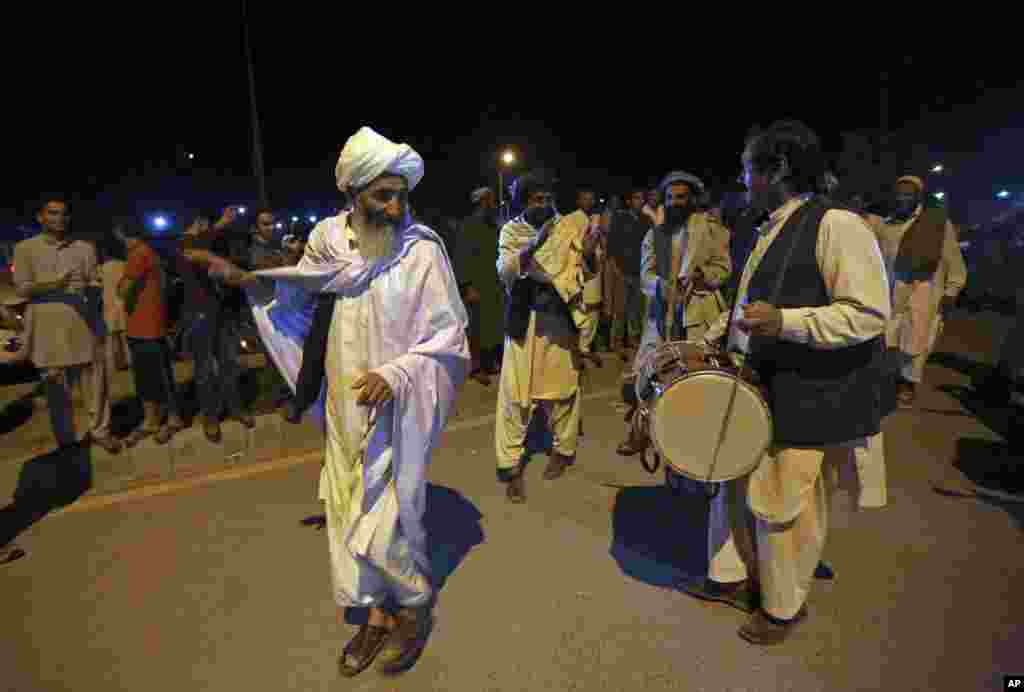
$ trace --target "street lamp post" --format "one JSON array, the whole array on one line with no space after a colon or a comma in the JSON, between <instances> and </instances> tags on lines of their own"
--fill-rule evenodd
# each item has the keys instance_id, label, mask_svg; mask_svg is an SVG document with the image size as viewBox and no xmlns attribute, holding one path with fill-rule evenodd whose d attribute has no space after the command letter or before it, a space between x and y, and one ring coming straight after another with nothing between
<instances>
[{"instance_id":1,"label":"street lamp post","mask_svg":"<svg viewBox=\"0 0 1024 692\"><path fill-rule=\"evenodd\" d=\"M499 166L499 212L502 222L508 221L504 200L503 165L512 166L515 162L515 155L511 150L507 150L502 154Z\"/></svg>"}]
</instances>

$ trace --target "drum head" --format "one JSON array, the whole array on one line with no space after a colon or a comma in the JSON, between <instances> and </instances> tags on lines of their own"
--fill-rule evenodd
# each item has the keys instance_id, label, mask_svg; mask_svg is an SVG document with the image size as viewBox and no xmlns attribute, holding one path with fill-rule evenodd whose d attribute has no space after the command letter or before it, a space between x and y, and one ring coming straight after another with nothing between
<instances>
[{"instance_id":1,"label":"drum head","mask_svg":"<svg viewBox=\"0 0 1024 692\"><path fill-rule=\"evenodd\" d=\"M650 433L652 441L664 460L680 474L699 481L723 482L744 476L754 470L769 447L772 437L772 421L768 406L756 388L734 376L720 371L702 371L685 376L670 385L658 396L651 409ZM729 420L725 420L730 398L735 390L735 398ZM719 449L716 461L715 450Z\"/></svg>"}]
</instances>

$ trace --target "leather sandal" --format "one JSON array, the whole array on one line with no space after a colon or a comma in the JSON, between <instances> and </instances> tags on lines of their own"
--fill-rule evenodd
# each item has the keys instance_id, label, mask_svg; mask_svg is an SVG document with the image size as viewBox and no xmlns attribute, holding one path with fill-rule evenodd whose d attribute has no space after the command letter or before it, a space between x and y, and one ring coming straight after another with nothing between
<instances>
[{"instance_id":1,"label":"leather sandal","mask_svg":"<svg viewBox=\"0 0 1024 692\"><path fill-rule=\"evenodd\" d=\"M632 456L641 453L646 449L647 445L631 438L619 444L616 451L619 455L626 456Z\"/></svg>"},{"instance_id":2,"label":"leather sandal","mask_svg":"<svg viewBox=\"0 0 1024 692\"><path fill-rule=\"evenodd\" d=\"M506 494L509 501L515 504L520 504L526 501L524 479L521 472L519 475L507 482Z\"/></svg>"},{"instance_id":3,"label":"leather sandal","mask_svg":"<svg viewBox=\"0 0 1024 692\"><path fill-rule=\"evenodd\" d=\"M223 440L219 423L204 423L204 434L208 441L214 444L218 444Z\"/></svg>"},{"instance_id":4,"label":"leather sandal","mask_svg":"<svg viewBox=\"0 0 1024 692\"><path fill-rule=\"evenodd\" d=\"M762 610L758 610L753 614L748 622L739 629L739 636L750 643L760 645L773 645L781 643L790 636L796 627L796 626L806 619L808 612L805 604L792 619L784 621L772 618Z\"/></svg>"},{"instance_id":5,"label":"leather sandal","mask_svg":"<svg viewBox=\"0 0 1024 692\"><path fill-rule=\"evenodd\" d=\"M353 639L347 644L338 660L339 673L346 677L354 677L367 668L374 660L388 641L392 632L388 628L366 624L361 627Z\"/></svg>"},{"instance_id":6,"label":"leather sandal","mask_svg":"<svg viewBox=\"0 0 1024 692\"><path fill-rule=\"evenodd\" d=\"M148 437L155 435L160 432L160 428L139 428L130 433L124 440L125 446L131 448L137 445L142 440Z\"/></svg>"},{"instance_id":7,"label":"leather sandal","mask_svg":"<svg viewBox=\"0 0 1024 692\"><path fill-rule=\"evenodd\" d=\"M753 614L760 605L760 593L749 580L732 584L723 584L705 577L689 581L680 582L676 585L685 593L701 600L725 604L749 614Z\"/></svg>"},{"instance_id":8,"label":"leather sandal","mask_svg":"<svg viewBox=\"0 0 1024 692\"><path fill-rule=\"evenodd\" d=\"M574 458L562 455L552 451L547 467L542 477L546 480L553 480L562 476L568 468L574 464Z\"/></svg>"},{"instance_id":9,"label":"leather sandal","mask_svg":"<svg viewBox=\"0 0 1024 692\"><path fill-rule=\"evenodd\" d=\"M414 664L422 651L431 628L432 621L431 610L429 606L417 608L402 608L397 615L397 625L377 659L377 670L384 674L395 674L405 671Z\"/></svg>"}]
</instances>

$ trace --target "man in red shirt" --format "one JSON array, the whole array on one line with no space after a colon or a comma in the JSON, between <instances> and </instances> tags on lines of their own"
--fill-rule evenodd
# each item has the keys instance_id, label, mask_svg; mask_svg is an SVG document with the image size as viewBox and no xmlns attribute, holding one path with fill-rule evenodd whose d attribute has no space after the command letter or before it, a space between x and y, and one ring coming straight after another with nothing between
<instances>
[{"instance_id":1,"label":"man in red shirt","mask_svg":"<svg viewBox=\"0 0 1024 692\"><path fill-rule=\"evenodd\" d=\"M126 440L126 444L133 446L146 437L154 434L157 444L166 444L174 434L184 428L175 391L173 371L167 342L167 310L164 272L159 257L153 249L143 241L143 228L135 223L123 223L114 230L115 236L124 243L128 253L127 265L117 291L125 301L127 316L126 334L132 354L132 364L137 394L143 403L145 417L141 427L132 433ZM169 419L161 428L161 408L167 408Z\"/></svg>"}]
</instances>

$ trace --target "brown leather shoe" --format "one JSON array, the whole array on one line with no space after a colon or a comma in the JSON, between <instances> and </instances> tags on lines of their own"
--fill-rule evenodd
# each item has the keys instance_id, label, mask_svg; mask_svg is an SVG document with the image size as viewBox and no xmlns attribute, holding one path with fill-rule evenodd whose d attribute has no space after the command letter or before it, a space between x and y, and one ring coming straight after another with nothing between
<instances>
[{"instance_id":1,"label":"brown leather shoe","mask_svg":"<svg viewBox=\"0 0 1024 692\"><path fill-rule=\"evenodd\" d=\"M916 388L913 383L905 382L901 382L897 384L897 396L898 404L900 408L908 409L913 407L916 400Z\"/></svg>"},{"instance_id":2,"label":"brown leather shoe","mask_svg":"<svg viewBox=\"0 0 1024 692\"><path fill-rule=\"evenodd\" d=\"M641 453L646 449L647 445L631 437L620 444L616 450L619 455L628 456L632 456Z\"/></svg>"},{"instance_id":3,"label":"brown leather shoe","mask_svg":"<svg viewBox=\"0 0 1024 692\"><path fill-rule=\"evenodd\" d=\"M255 421L253 416L240 412L230 416L229 419L238 422L247 429L253 429L255 426Z\"/></svg>"},{"instance_id":4,"label":"brown leather shoe","mask_svg":"<svg viewBox=\"0 0 1024 692\"><path fill-rule=\"evenodd\" d=\"M575 461L574 457L565 456L552 451L549 462L543 475L544 480L553 480L562 476L569 467L573 465Z\"/></svg>"},{"instance_id":5,"label":"brown leather shoe","mask_svg":"<svg viewBox=\"0 0 1024 692\"><path fill-rule=\"evenodd\" d=\"M511 503L520 504L526 501L524 478L521 472L519 475L507 482L506 492L507 498Z\"/></svg>"},{"instance_id":6,"label":"brown leather shoe","mask_svg":"<svg viewBox=\"0 0 1024 692\"><path fill-rule=\"evenodd\" d=\"M755 612L747 623L739 629L739 636L752 644L763 645L773 645L781 643L790 636L798 624L802 622L807 616L807 608L804 604L795 617L787 621L778 620L769 616L762 610Z\"/></svg>"},{"instance_id":7,"label":"brown leather shoe","mask_svg":"<svg viewBox=\"0 0 1024 692\"><path fill-rule=\"evenodd\" d=\"M215 420L204 421L204 434L210 443L219 444L222 440L221 428L219 422Z\"/></svg>"},{"instance_id":8,"label":"brown leather shoe","mask_svg":"<svg viewBox=\"0 0 1024 692\"><path fill-rule=\"evenodd\" d=\"M759 588L748 580L728 584L715 581L709 578L701 578L682 582L676 584L684 593L705 601L722 603L752 615L758 608L760 604L760 597Z\"/></svg>"},{"instance_id":9,"label":"brown leather shoe","mask_svg":"<svg viewBox=\"0 0 1024 692\"><path fill-rule=\"evenodd\" d=\"M491 384L491 380L487 373L483 369L478 369L469 375L469 377L484 386L488 386Z\"/></svg>"},{"instance_id":10,"label":"brown leather shoe","mask_svg":"<svg viewBox=\"0 0 1024 692\"><path fill-rule=\"evenodd\" d=\"M377 670L384 674L395 674L405 671L414 664L424 647L430 632L432 621L431 606L425 606L416 608L401 608L396 617L398 623L377 659Z\"/></svg>"},{"instance_id":11,"label":"brown leather shoe","mask_svg":"<svg viewBox=\"0 0 1024 692\"><path fill-rule=\"evenodd\" d=\"M101 447L110 454L114 455L119 454L122 450L122 443L110 435L101 437L93 435L90 435L88 439L91 444L99 445Z\"/></svg>"},{"instance_id":12,"label":"brown leather shoe","mask_svg":"<svg viewBox=\"0 0 1024 692\"><path fill-rule=\"evenodd\" d=\"M354 677L364 670L373 662L384 647L392 633L388 628L364 624L353 639L347 644L338 660L339 672L346 677Z\"/></svg>"}]
</instances>

